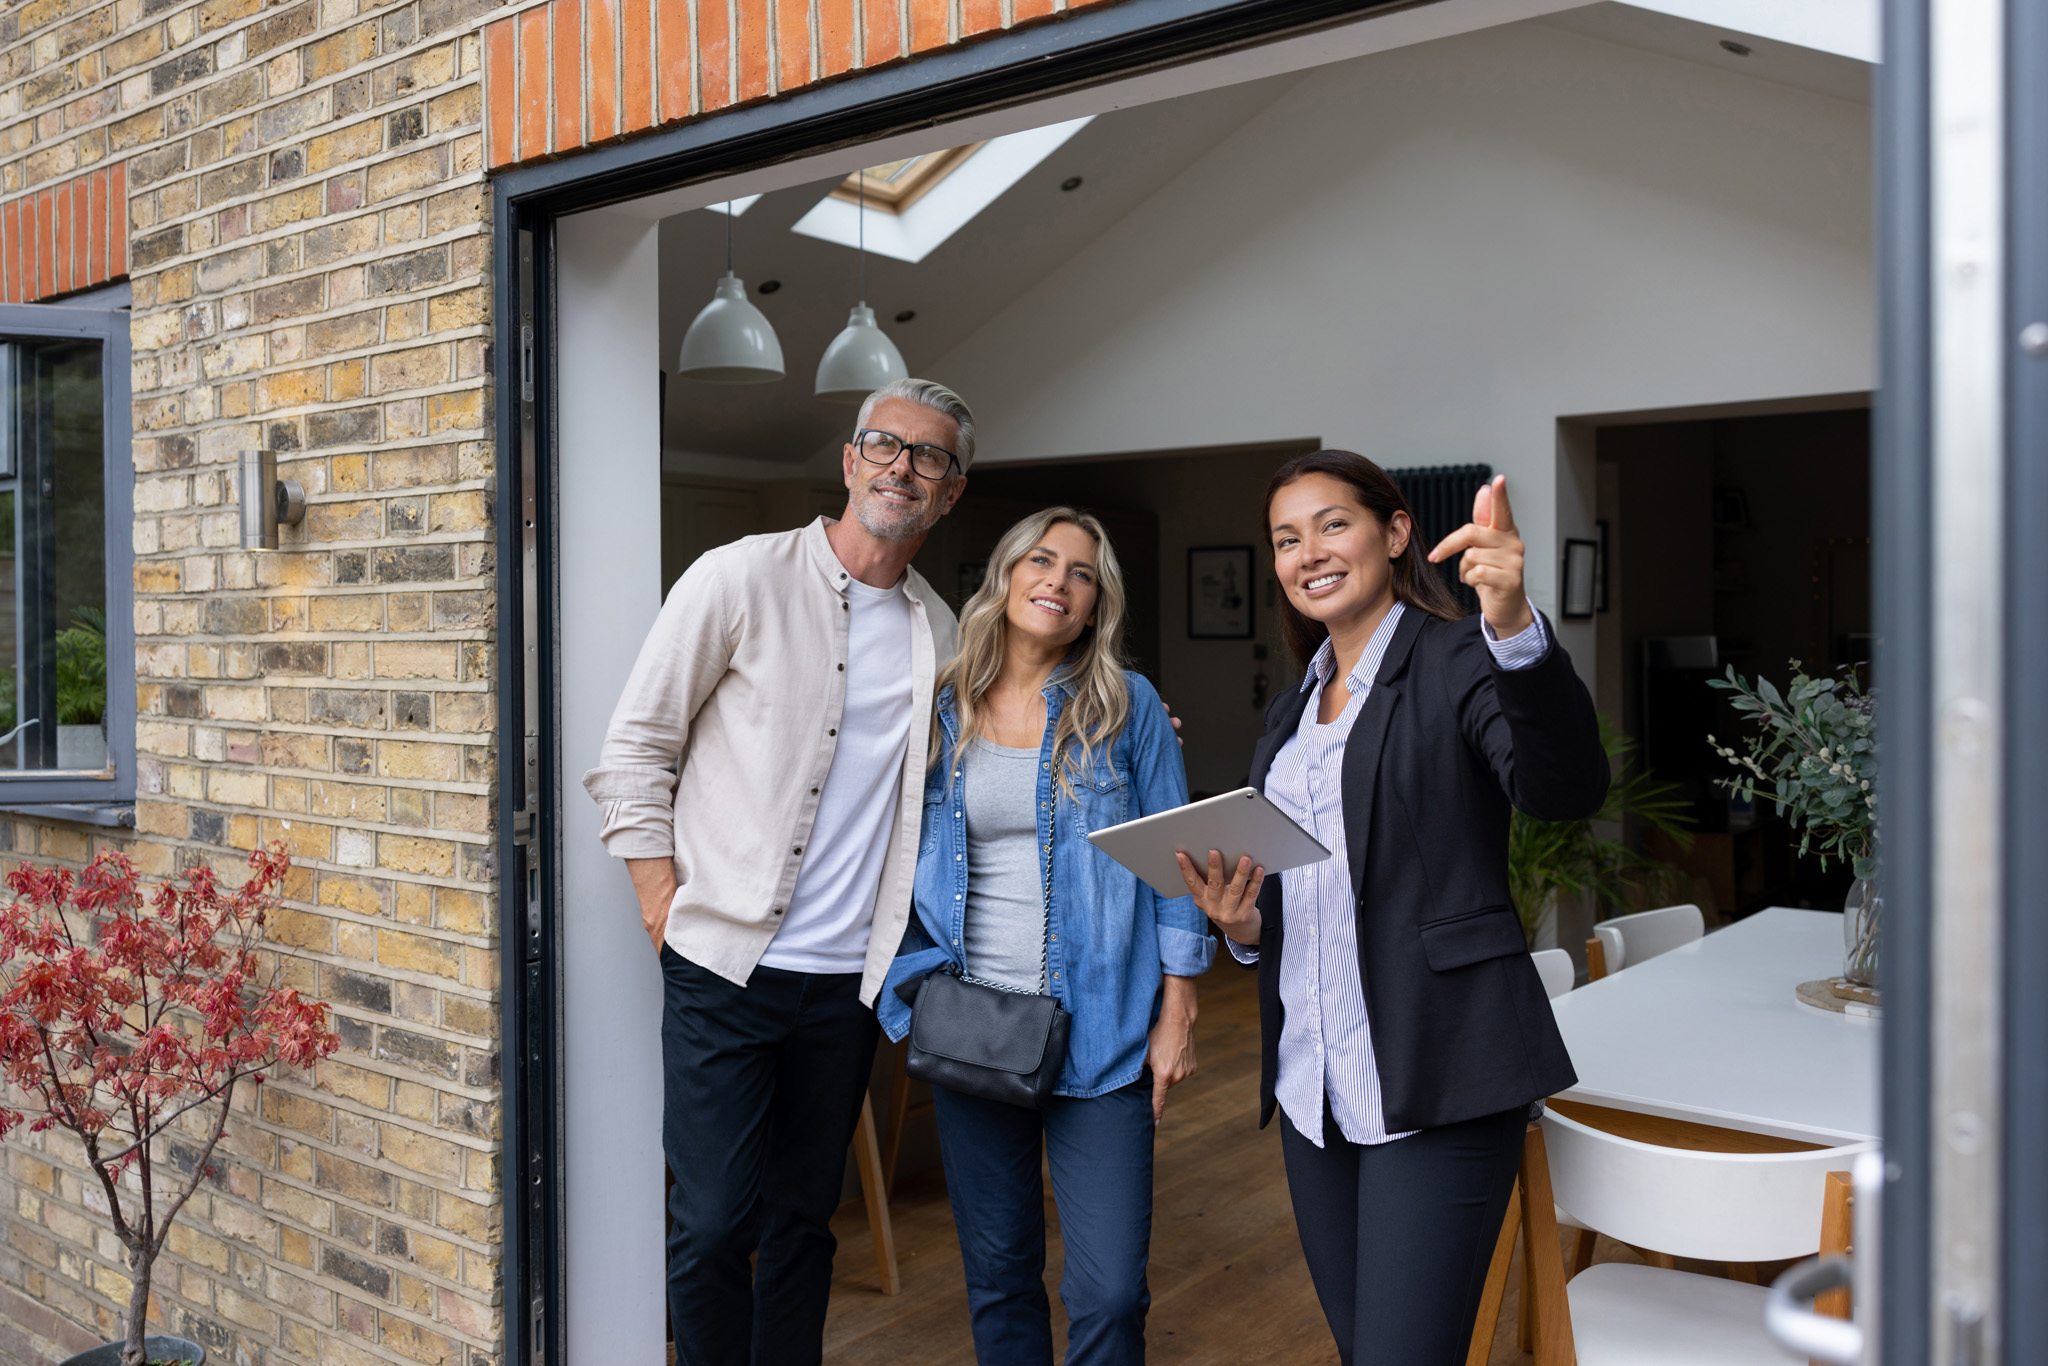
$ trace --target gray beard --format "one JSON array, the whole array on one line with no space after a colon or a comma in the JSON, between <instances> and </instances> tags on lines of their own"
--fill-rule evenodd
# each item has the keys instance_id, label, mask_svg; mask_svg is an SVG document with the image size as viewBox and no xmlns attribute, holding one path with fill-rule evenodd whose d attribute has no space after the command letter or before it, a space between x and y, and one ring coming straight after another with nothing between
<instances>
[{"instance_id":1,"label":"gray beard","mask_svg":"<svg viewBox=\"0 0 2048 1366\"><path fill-rule=\"evenodd\" d=\"M854 501L855 517L867 533L881 541L898 542L914 539L926 533L937 519L937 508L935 502L917 511L894 512L893 508L880 502L871 489L865 489Z\"/></svg>"}]
</instances>

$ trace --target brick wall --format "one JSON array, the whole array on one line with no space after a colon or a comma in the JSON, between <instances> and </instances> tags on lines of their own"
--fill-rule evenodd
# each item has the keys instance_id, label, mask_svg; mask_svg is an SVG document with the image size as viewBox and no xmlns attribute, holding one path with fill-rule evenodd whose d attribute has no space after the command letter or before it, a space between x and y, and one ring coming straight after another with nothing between
<instances>
[{"instance_id":1,"label":"brick wall","mask_svg":"<svg viewBox=\"0 0 2048 1366\"><path fill-rule=\"evenodd\" d=\"M485 38L488 162L493 169L569 152L905 59L1031 23L1052 20L1097 0L631 0L548 0L489 24Z\"/></svg>"},{"instance_id":2,"label":"brick wall","mask_svg":"<svg viewBox=\"0 0 2048 1366\"><path fill-rule=\"evenodd\" d=\"M159 1318L231 1363L489 1362L500 1343L498 992L493 834L493 560L485 357L490 317L478 27L489 0L27 0L0 14L0 290L26 215L49 228L52 266L89 246L41 215L79 184L105 189L121 216L132 290L139 789L133 833L0 819L0 854L77 864L112 843L158 874L202 860L232 870L255 841L284 840L297 864L273 937L297 950L291 978L335 1004L345 1047L316 1078L277 1078L232 1128L219 1173L188 1209L157 1274ZM53 1360L114 1329L128 1286L75 1151L49 1135L0 1148L0 1358ZM236 453L271 447L311 499L306 522L272 555L237 550ZM16 295L43 298L92 281L83 273Z\"/></svg>"},{"instance_id":3,"label":"brick wall","mask_svg":"<svg viewBox=\"0 0 2048 1366\"><path fill-rule=\"evenodd\" d=\"M502 1340L495 853L493 444L488 426L488 162L494 166L571 151L1059 14L1087 0L544 0L500 18L477 0L0 0L0 300L46 300L127 273L132 300L138 794L133 832L0 816L0 865L23 857L76 865L113 846L157 876L203 861L235 874L256 841L283 840L297 863L272 937L296 951L290 979L335 1004L344 1050L315 1077L280 1077L243 1103L213 1179L188 1208L157 1275L159 1321L236 1364L494 1363ZM78 1155L55 1136L20 1136L0 1147L0 1360L56 1360L116 1330L128 1283ZM308 490L308 515L273 554L238 550L236 455L260 446Z\"/></svg>"}]
</instances>

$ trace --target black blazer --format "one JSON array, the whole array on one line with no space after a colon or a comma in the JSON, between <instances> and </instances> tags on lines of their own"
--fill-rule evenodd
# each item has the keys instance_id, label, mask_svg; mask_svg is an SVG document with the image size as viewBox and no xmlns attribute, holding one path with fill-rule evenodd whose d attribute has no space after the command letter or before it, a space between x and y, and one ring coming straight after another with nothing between
<instances>
[{"instance_id":1,"label":"black blazer","mask_svg":"<svg viewBox=\"0 0 2048 1366\"><path fill-rule=\"evenodd\" d=\"M1341 779L1351 878L1356 889L1360 970L1389 1132L1440 1126L1522 1105L1570 1087L1577 1081L1510 897L1506 861L1511 806L1540 819L1589 818L1604 801L1610 777L1592 701L1551 630L1551 647L1537 665L1512 672L1496 668L1476 615L1452 624L1410 606L1404 612L1347 742ZM1263 921L1258 973L1262 1031L1261 1128L1273 1115L1282 1014L1278 972L1286 934L1279 876L1269 875L1257 898ZM1270 704L1249 781L1263 791L1275 754L1298 726L1308 694L1291 688Z\"/></svg>"}]
</instances>

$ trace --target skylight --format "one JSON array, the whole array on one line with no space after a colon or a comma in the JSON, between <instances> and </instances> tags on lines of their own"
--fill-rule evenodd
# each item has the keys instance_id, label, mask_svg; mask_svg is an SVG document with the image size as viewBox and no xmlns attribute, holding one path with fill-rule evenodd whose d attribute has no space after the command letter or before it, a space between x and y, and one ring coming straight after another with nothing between
<instances>
[{"instance_id":1,"label":"skylight","mask_svg":"<svg viewBox=\"0 0 2048 1366\"><path fill-rule=\"evenodd\" d=\"M859 175L865 174L868 202L865 241L867 251L912 263L921 261L1093 120L1089 117L996 138L986 142L886 164L849 177L792 226L794 232L853 248L861 230L860 214L855 202Z\"/></svg>"}]
</instances>

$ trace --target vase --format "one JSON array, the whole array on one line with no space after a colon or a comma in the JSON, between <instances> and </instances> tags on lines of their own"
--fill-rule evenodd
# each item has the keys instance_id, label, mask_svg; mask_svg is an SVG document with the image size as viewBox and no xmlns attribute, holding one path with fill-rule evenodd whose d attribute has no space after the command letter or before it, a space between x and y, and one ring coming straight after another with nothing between
<instances>
[{"instance_id":1,"label":"vase","mask_svg":"<svg viewBox=\"0 0 2048 1366\"><path fill-rule=\"evenodd\" d=\"M57 768L70 771L101 771L107 766L107 749L104 725L96 722L82 725L61 725L57 727L58 739Z\"/></svg>"},{"instance_id":2,"label":"vase","mask_svg":"<svg viewBox=\"0 0 2048 1366\"><path fill-rule=\"evenodd\" d=\"M146 1362L183 1362L203 1366L206 1356L204 1348L195 1342L174 1336L152 1334L145 1337L144 1350ZM126 1341L107 1343L66 1359L60 1366L119 1366L120 1356Z\"/></svg>"},{"instance_id":3,"label":"vase","mask_svg":"<svg viewBox=\"0 0 2048 1366\"><path fill-rule=\"evenodd\" d=\"M1844 926L1844 976L1852 985L1876 989L1879 985L1883 899L1878 879L1857 877L1852 881L1845 903Z\"/></svg>"}]
</instances>

